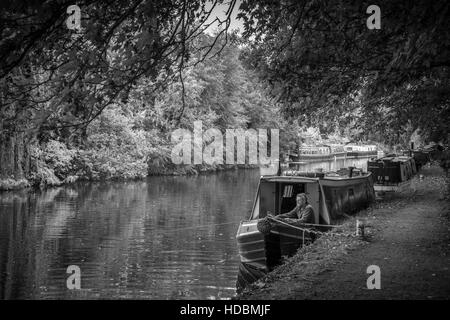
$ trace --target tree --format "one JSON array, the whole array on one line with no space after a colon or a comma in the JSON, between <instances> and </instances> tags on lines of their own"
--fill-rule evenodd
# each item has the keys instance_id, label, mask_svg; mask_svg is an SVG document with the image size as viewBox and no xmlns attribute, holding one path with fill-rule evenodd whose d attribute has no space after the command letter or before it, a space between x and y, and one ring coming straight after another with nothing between
<instances>
[{"instance_id":1,"label":"tree","mask_svg":"<svg viewBox=\"0 0 450 320\"><path fill-rule=\"evenodd\" d=\"M370 16L365 12L371 2L347 0L337 2L319 1L261 1L247 0L242 3L239 17L244 20L245 36L252 44L244 55L247 64L257 70L260 77L269 87L274 97L283 104L285 115L311 123L320 118L329 124L347 122L342 116L349 112L357 118L356 125L362 128L362 132L374 131L378 133L389 131L393 141L410 125L414 128L420 128L425 135L431 138L448 131L450 90L448 84L450 60L450 4L446 1L378 1L377 5L381 8L381 30L369 30L366 26L366 19Z\"/></svg>"},{"instance_id":2,"label":"tree","mask_svg":"<svg viewBox=\"0 0 450 320\"><path fill-rule=\"evenodd\" d=\"M210 24L209 19L214 8L223 1L214 1L208 4L206 0L189 1L183 0L173 0L94 1L86 0L77 2L82 12L82 31L75 32L66 28L67 8L73 1L52 1L42 2L19 1L4 3L0 14L0 150L7 165L0 166L0 176L13 176L22 177L26 166L21 162L28 162L26 147L29 141L44 131L52 130L60 132L85 128L91 122L108 106L118 101L124 101L139 79L145 77L152 79L155 87L168 84L170 79L180 77L193 49L192 43ZM224 27L218 37L226 35L232 9L225 18L217 22ZM200 49L204 58L218 50L214 44ZM237 1L231 1L228 5L231 10Z\"/></svg>"}]
</instances>

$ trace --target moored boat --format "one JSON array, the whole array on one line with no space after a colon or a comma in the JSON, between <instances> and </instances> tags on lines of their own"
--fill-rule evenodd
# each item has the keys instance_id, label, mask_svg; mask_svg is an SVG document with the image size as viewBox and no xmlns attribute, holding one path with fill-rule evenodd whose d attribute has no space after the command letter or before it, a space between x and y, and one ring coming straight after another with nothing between
<instances>
[{"instance_id":1,"label":"moored boat","mask_svg":"<svg viewBox=\"0 0 450 320\"><path fill-rule=\"evenodd\" d=\"M388 156L378 159L368 161L368 170L372 173L374 181L374 187L375 191L380 191L384 192L389 191L398 191L402 190L408 186L413 176L417 171L417 170L414 158L406 156L388 155Z\"/></svg>"},{"instance_id":2,"label":"moored boat","mask_svg":"<svg viewBox=\"0 0 450 320\"><path fill-rule=\"evenodd\" d=\"M344 149L347 153L347 158L352 158L365 157L376 156L378 152L377 150L377 146L375 145L361 145L349 144L345 146L344 145Z\"/></svg>"},{"instance_id":3,"label":"moored boat","mask_svg":"<svg viewBox=\"0 0 450 320\"><path fill-rule=\"evenodd\" d=\"M337 159L342 159L347 157L347 153L344 149L344 146L339 144L330 144L331 151L332 155L332 160Z\"/></svg>"},{"instance_id":4,"label":"moored boat","mask_svg":"<svg viewBox=\"0 0 450 320\"><path fill-rule=\"evenodd\" d=\"M419 171L421 167L431 161L431 159L430 152L425 151L422 149L412 149L410 150L404 150L403 153L404 156L408 156L413 158L417 169L417 171Z\"/></svg>"},{"instance_id":5,"label":"moored boat","mask_svg":"<svg viewBox=\"0 0 450 320\"><path fill-rule=\"evenodd\" d=\"M329 225L333 224L346 214L351 214L367 206L374 198L374 192L371 174L352 169L347 172L333 173L310 173L291 171L279 176L275 175L261 176L251 215L248 220L241 222L236 236L241 263L237 284L238 291L279 265L283 256L290 256L296 252L298 248L314 240L316 231L325 231L329 229ZM270 230L262 233L258 224L267 219L267 212L277 215L292 210L296 204L296 196L300 193L306 193L308 200L314 211L314 223L300 227L291 225L282 221L270 220Z\"/></svg>"},{"instance_id":6,"label":"moored boat","mask_svg":"<svg viewBox=\"0 0 450 320\"><path fill-rule=\"evenodd\" d=\"M304 145L299 148L298 162L299 161L323 161L332 159L333 155L330 146L324 145L316 146Z\"/></svg>"},{"instance_id":7,"label":"moored boat","mask_svg":"<svg viewBox=\"0 0 450 320\"><path fill-rule=\"evenodd\" d=\"M299 152L297 158L290 161L305 161L309 162L320 161L326 161L344 158L347 156L347 151L345 151L343 145L335 144L326 144L322 145L304 145L299 148Z\"/></svg>"}]
</instances>

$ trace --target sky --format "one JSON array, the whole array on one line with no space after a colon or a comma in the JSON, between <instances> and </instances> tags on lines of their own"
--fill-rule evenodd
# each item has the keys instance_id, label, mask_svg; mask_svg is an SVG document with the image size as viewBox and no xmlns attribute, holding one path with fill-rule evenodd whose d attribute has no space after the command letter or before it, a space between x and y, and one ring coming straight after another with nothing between
<instances>
[{"instance_id":1,"label":"sky","mask_svg":"<svg viewBox=\"0 0 450 320\"><path fill-rule=\"evenodd\" d=\"M224 3L216 6L210 17L207 22L208 23L212 22L217 16L220 20L224 20L226 16L226 12L230 5L230 1L224 1ZM231 22L229 30L240 29L241 33L243 30L243 22L237 19L238 10L242 0L237 0L231 15ZM212 34L217 27L217 23L212 24L206 31L207 33ZM212 0L207 8L207 9L211 8L212 4Z\"/></svg>"}]
</instances>

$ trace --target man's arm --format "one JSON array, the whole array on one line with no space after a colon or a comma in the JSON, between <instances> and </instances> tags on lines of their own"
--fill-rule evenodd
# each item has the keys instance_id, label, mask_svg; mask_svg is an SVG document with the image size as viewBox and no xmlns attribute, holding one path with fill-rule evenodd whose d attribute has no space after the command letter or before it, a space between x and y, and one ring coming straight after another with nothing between
<instances>
[{"instance_id":1,"label":"man's arm","mask_svg":"<svg viewBox=\"0 0 450 320\"><path fill-rule=\"evenodd\" d=\"M297 205L294 209L289 212L282 214L276 216L276 218L298 218L297 213Z\"/></svg>"}]
</instances>

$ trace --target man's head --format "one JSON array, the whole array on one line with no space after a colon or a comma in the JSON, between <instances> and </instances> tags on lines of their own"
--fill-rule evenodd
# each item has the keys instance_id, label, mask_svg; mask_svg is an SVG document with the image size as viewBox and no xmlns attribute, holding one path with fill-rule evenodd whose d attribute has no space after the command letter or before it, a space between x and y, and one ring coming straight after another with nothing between
<instances>
[{"instance_id":1,"label":"man's head","mask_svg":"<svg viewBox=\"0 0 450 320\"><path fill-rule=\"evenodd\" d=\"M297 205L302 207L306 205L308 203L306 194L304 193L298 193L296 197L296 201Z\"/></svg>"}]
</instances>

